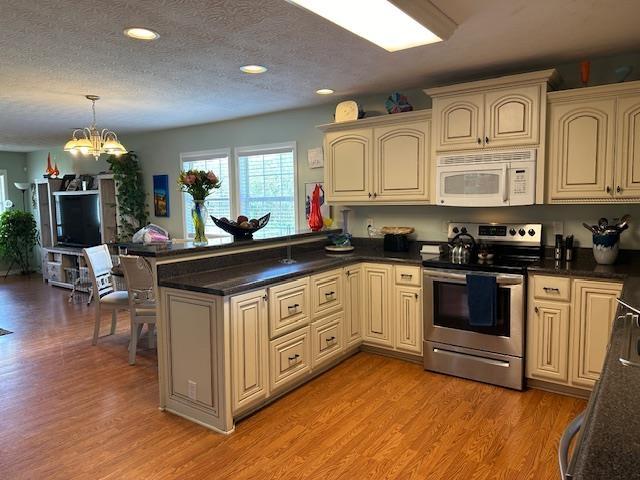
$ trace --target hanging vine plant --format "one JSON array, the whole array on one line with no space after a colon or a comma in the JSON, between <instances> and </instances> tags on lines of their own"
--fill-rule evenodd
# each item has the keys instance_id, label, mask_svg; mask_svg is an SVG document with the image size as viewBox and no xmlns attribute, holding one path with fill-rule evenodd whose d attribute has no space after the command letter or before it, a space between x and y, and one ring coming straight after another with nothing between
<instances>
[{"instance_id":1,"label":"hanging vine plant","mask_svg":"<svg viewBox=\"0 0 640 480\"><path fill-rule=\"evenodd\" d=\"M114 179L116 183L116 194L118 202L119 212L118 241L130 241L134 233L147 224L148 213L143 185L142 171L137 159L137 155L133 152L129 152L119 157L112 155L107 160L114 175Z\"/></svg>"}]
</instances>

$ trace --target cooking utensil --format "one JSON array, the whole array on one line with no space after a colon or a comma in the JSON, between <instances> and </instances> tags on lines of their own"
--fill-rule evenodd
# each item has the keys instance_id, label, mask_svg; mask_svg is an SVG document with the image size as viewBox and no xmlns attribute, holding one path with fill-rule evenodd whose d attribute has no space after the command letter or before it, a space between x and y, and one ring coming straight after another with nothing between
<instances>
[{"instance_id":1,"label":"cooking utensil","mask_svg":"<svg viewBox=\"0 0 640 480\"><path fill-rule=\"evenodd\" d=\"M460 233L453 237L450 244L451 248L450 253L450 258L453 263L469 263L476 248L476 242L473 236L467 233ZM462 238L468 238L471 243L466 243Z\"/></svg>"},{"instance_id":2,"label":"cooking utensil","mask_svg":"<svg viewBox=\"0 0 640 480\"><path fill-rule=\"evenodd\" d=\"M599 233L594 226L589 225L586 223L584 221L582 225L588 230L595 234Z\"/></svg>"},{"instance_id":3,"label":"cooking utensil","mask_svg":"<svg viewBox=\"0 0 640 480\"><path fill-rule=\"evenodd\" d=\"M628 223L631 219L631 217L629 214L625 214L620 220L617 225L617 227L621 229L625 229L628 228Z\"/></svg>"},{"instance_id":4,"label":"cooking utensil","mask_svg":"<svg viewBox=\"0 0 640 480\"><path fill-rule=\"evenodd\" d=\"M608 223L608 219L603 217L598 220L598 226L599 226L601 230L603 230L609 225Z\"/></svg>"}]
</instances>

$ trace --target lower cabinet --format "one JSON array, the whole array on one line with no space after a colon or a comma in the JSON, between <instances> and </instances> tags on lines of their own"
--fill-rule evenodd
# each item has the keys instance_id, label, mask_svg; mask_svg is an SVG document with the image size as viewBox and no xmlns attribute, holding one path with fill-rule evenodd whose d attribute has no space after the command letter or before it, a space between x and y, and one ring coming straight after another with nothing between
<instances>
[{"instance_id":1,"label":"lower cabinet","mask_svg":"<svg viewBox=\"0 0 640 480\"><path fill-rule=\"evenodd\" d=\"M344 285L344 336L346 348L360 344L362 341L362 331L364 311L364 292L363 271L362 264L357 265L344 268L344 274L345 278Z\"/></svg>"},{"instance_id":2,"label":"lower cabinet","mask_svg":"<svg viewBox=\"0 0 640 480\"><path fill-rule=\"evenodd\" d=\"M393 278L393 265L364 264L363 269L364 295L364 305L363 312L364 316L363 329L363 342L393 348L394 344L391 321L392 311L391 279Z\"/></svg>"},{"instance_id":3,"label":"lower cabinet","mask_svg":"<svg viewBox=\"0 0 640 480\"><path fill-rule=\"evenodd\" d=\"M530 278L527 335L526 374L529 378L542 380L576 388L591 389L600 375L606 353L617 305L616 300L622 291L622 284L610 282L535 275ZM562 300L550 300L553 294Z\"/></svg>"},{"instance_id":4,"label":"lower cabinet","mask_svg":"<svg viewBox=\"0 0 640 480\"><path fill-rule=\"evenodd\" d=\"M268 397L269 389L268 324L266 293L265 289L232 297L230 303L230 322L232 359L231 363L232 373L232 407L234 412L239 412Z\"/></svg>"},{"instance_id":5,"label":"lower cabinet","mask_svg":"<svg viewBox=\"0 0 640 480\"><path fill-rule=\"evenodd\" d=\"M420 287L413 287L400 285L396 285L394 290L395 322L396 327L395 346L397 350L413 353L422 354L422 291Z\"/></svg>"},{"instance_id":6,"label":"lower cabinet","mask_svg":"<svg viewBox=\"0 0 640 480\"><path fill-rule=\"evenodd\" d=\"M290 384L310 372L311 366L310 341L310 327L308 326L290 333L270 342L270 386L273 391L280 389Z\"/></svg>"}]
</instances>

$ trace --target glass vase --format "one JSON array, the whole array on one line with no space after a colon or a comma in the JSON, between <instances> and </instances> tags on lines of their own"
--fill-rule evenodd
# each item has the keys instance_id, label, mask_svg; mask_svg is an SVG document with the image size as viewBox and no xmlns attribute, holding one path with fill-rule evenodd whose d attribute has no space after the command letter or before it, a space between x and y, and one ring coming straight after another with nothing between
<instances>
[{"instance_id":1,"label":"glass vase","mask_svg":"<svg viewBox=\"0 0 640 480\"><path fill-rule=\"evenodd\" d=\"M191 211L192 219L194 227L194 238L193 243L197 246L203 246L208 245L208 240L205 234L205 227L207 216L207 209L203 200L194 200L194 205Z\"/></svg>"}]
</instances>

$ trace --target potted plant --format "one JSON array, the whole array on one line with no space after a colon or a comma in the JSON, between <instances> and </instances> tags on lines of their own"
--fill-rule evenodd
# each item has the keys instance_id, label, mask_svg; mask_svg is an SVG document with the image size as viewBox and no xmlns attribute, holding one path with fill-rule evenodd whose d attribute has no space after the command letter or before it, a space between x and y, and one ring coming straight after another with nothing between
<instances>
[{"instance_id":1,"label":"potted plant","mask_svg":"<svg viewBox=\"0 0 640 480\"><path fill-rule=\"evenodd\" d=\"M178 184L181 191L189 194L192 196L194 203L191 213L195 231L194 240L194 245L200 246L209 244L205 234L205 224L207 216L207 210L204 202L207 196L215 189L220 188L221 182L214 172L210 171L196 170L189 170L187 171L181 171L178 178Z\"/></svg>"},{"instance_id":2,"label":"potted plant","mask_svg":"<svg viewBox=\"0 0 640 480\"><path fill-rule=\"evenodd\" d=\"M37 232L35 219L31 213L10 209L0 215L0 257L9 263L9 271L12 266L17 264L23 274L31 273L30 264L31 252L38 242Z\"/></svg>"}]
</instances>

